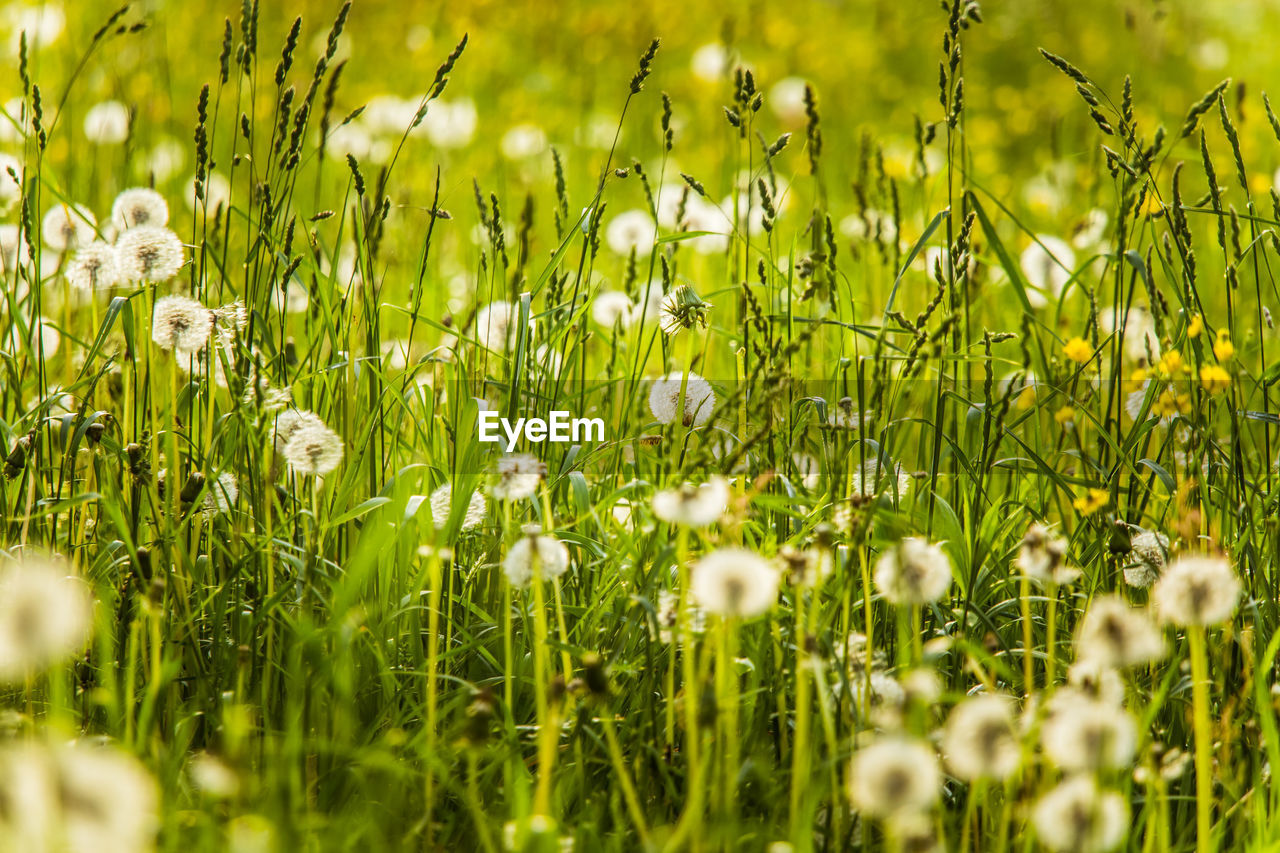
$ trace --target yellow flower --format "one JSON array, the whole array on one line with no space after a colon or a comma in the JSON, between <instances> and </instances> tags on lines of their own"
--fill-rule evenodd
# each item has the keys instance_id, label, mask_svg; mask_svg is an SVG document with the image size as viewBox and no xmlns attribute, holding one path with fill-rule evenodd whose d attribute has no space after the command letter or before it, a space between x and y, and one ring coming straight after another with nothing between
<instances>
[{"instance_id":1,"label":"yellow flower","mask_svg":"<svg viewBox=\"0 0 1280 853\"><path fill-rule=\"evenodd\" d=\"M1178 396L1172 388L1166 388L1152 403L1152 413L1162 418L1170 417L1176 414L1189 414L1191 409L1191 401L1186 395Z\"/></svg>"},{"instance_id":2,"label":"yellow flower","mask_svg":"<svg viewBox=\"0 0 1280 853\"><path fill-rule=\"evenodd\" d=\"M1065 356L1072 361L1082 364L1087 363L1093 356L1093 349L1082 337L1073 337L1064 344L1063 351Z\"/></svg>"},{"instance_id":3,"label":"yellow flower","mask_svg":"<svg viewBox=\"0 0 1280 853\"><path fill-rule=\"evenodd\" d=\"M1063 405L1054 415L1055 421L1061 426L1065 426L1074 421L1076 413L1075 408L1070 405Z\"/></svg>"},{"instance_id":4,"label":"yellow flower","mask_svg":"<svg viewBox=\"0 0 1280 853\"><path fill-rule=\"evenodd\" d=\"M1164 208L1163 206L1153 193L1149 193L1146 197L1139 211L1139 214L1153 217L1162 215Z\"/></svg>"},{"instance_id":5,"label":"yellow flower","mask_svg":"<svg viewBox=\"0 0 1280 853\"><path fill-rule=\"evenodd\" d=\"M1016 406L1019 410L1027 410L1034 407L1036 403L1036 390L1034 385L1029 385L1022 390L1017 399Z\"/></svg>"},{"instance_id":6,"label":"yellow flower","mask_svg":"<svg viewBox=\"0 0 1280 853\"><path fill-rule=\"evenodd\" d=\"M1196 339L1202 333L1204 324L1202 315L1196 313L1192 318L1188 325L1186 334L1189 339Z\"/></svg>"},{"instance_id":7,"label":"yellow flower","mask_svg":"<svg viewBox=\"0 0 1280 853\"><path fill-rule=\"evenodd\" d=\"M1106 490L1095 488L1090 488L1085 495L1076 498L1073 503L1074 508L1084 517L1088 517L1100 511L1108 506L1110 502L1109 494Z\"/></svg>"},{"instance_id":8,"label":"yellow flower","mask_svg":"<svg viewBox=\"0 0 1280 853\"><path fill-rule=\"evenodd\" d=\"M1232 358L1235 351L1233 343L1231 342L1229 332L1225 329L1220 329L1217 334L1217 338L1213 348L1214 354L1219 361L1226 361Z\"/></svg>"},{"instance_id":9,"label":"yellow flower","mask_svg":"<svg viewBox=\"0 0 1280 853\"><path fill-rule=\"evenodd\" d=\"M1136 385L1140 385L1148 379L1149 371L1145 368L1137 368L1132 373L1129 380Z\"/></svg>"},{"instance_id":10,"label":"yellow flower","mask_svg":"<svg viewBox=\"0 0 1280 853\"><path fill-rule=\"evenodd\" d=\"M1217 365L1208 365L1201 368L1200 373L1200 379L1205 389L1211 394L1216 394L1228 389L1231 382L1231 376L1225 369Z\"/></svg>"},{"instance_id":11,"label":"yellow flower","mask_svg":"<svg viewBox=\"0 0 1280 853\"><path fill-rule=\"evenodd\" d=\"M1182 357L1181 352L1175 349L1171 349L1162 355L1157 370L1163 377L1171 379L1186 370Z\"/></svg>"}]
</instances>

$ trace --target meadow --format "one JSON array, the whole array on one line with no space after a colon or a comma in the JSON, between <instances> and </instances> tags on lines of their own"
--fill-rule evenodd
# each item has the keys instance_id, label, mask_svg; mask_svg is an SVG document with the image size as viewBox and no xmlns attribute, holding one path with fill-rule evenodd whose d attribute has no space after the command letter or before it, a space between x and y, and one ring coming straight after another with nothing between
<instances>
[{"instance_id":1,"label":"meadow","mask_svg":"<svg viewBox=\"0 0 1280 853\"><path fill-rule=\"evenodd\" d=\"M1 8L0 176L0 853L392 851L1263 851L1279 849L1280 545L1279 391L1280 119L1267 96L1280 11L1265 0L834 2L711 4L285 2L11 2Z\"/></svg>"}]
</instances>

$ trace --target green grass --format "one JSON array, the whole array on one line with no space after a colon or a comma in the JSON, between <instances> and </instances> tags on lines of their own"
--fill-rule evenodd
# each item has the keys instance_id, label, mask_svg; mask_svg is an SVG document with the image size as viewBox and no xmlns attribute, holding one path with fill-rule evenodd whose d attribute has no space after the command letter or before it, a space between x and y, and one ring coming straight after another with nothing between
<instances>
[{"instance_id":1,"label":"green grass","mask_svg":"<svg viewBox=\"0 0 1280 853\"><path fill-rule=\"evenodd\" d=\"M25 251L4 260L0 323L0 427L8 460L0 486L0 529L16 573L33 550L60 553L97 600L84 643L0 687L7 759L26 767L15 745L105 739L155 780L158 850L847 850L1030 850L1054 843L1052 793L1087 778L1124 830L1077 849L1272 850L1280 841L1271 771L1280 759L1272 666L1280 646L1274 387L1280 200L1272 186L1280 128L1256 82L1275 66L1253 43L1275 13L1254 2L1123 11L1110 2L902 10L871 2L746 8L736 20L704 9L567 4L518 24L488 4L453 4L407 23L402 8L326 8L291 31L293 8L78 8L60 37L15 59L13 119L0 149L19 162L7 217ZM60 203L86 204L108 242L112 198L126 187L155 184L189 260L175 277L84 294L74 290L41 222ZM1139 528L1166 536L1170 558L1223 554L1243 589L1230 618L1196 626L1125 580ZM510 418L562 411L605 420L604 443L525 445L546 467L532 495L503 501L495 448L477 441L478 399ZM952 710L978 691L1009 696L1018 766L1002 779L963 780L945 727ZM1079 631L1096 598L1115 594L1161 620L1162 658L1090 673ZM690 612L702 557L749 550L778 567L779 591L751 613ZM169 293L248 311L194 356L152 343L153 305ZM77 797L43 791L15 771L0 777L0 851L37 849L18 833L31 796L58 803L52 824L112 833ZM1053 709L1136 733L1121 758L1081 770L1051 739ZM940 543L950 577L944 593L903 599L882 573L906 536ZM336 433L343 459L322 477L305 473L278 423L283 395ZM716 400L707 423L660 423L648 402L652 379L692 371L710 381ZM602 291L675 293L686 329L597 318ZM567 572L512 586L503 567L532 523L567 547ZM673 524L654 495L726 476L726 507L711 524ZM1018 568L1025 534L1038 522L1062 539L1069 574L1031 581ZM911 740L940 762L936 781L923 760L861 792L849 775L876 772L874 744ZM110 97L134 109L126 140L96 145L82 127L89 107ZM477 109L473 139L455 147L422 129L465 98ZM735 47L722 75L703 81L688 68L694 49L720 37ZM0 641L15 648L54 612L15 614L0 603ZM483 307L511 303L511 335L484 347ZM512 157L508 128L540 127L548 143ZM228 512L209 511L216 481L231 474L239 492ZM1023 256L1058 239L1075 247L1065 264ZM92 788L107 813L130 808L109 779ZM926 792L909 816L866 799L906 800L913 780ZM630 251L610 228L633 214L641 242ZM813 84L804 99L771 88L794 73ZM1124 695L1081 699L1084 675ZM477 488L487 499L478 524L466 506ZM163 169L162 145L181 151L182 166ZM41 316L61 340L41 342Z\"/></svg>"}]
</instances>

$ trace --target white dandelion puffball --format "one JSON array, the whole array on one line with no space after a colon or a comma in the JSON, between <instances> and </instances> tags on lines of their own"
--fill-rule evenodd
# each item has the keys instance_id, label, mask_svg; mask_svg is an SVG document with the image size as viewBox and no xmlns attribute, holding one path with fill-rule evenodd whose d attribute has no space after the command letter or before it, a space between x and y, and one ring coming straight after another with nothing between
<instances>
[{"instance_id":1,"label":"white dandelion puffball","mask_svg":"<svg viewBox=\"0 0 1280 853\"><path fill-rule=\"evenodd\" d=\"M522 500L534 495L546 473L546 466L536 457L531 454L517 453L502 456L495 465L496 478L489 492L499 501L513 501Z\"/></svg>"},{"instance_id":2,"label":"white dandelion puffball","mask_svg":"<svg viewBox=\"0 0 1280 853\"><path fill-rule=\"evenodd\" d=\"M84 129L87 139L92 143L100 145L111 145L123 143L128 137L130 122L130 116L128 108L118 101L108 100L99 103L90 108L85 116Z\"/></svg>"},{"instance_id":3,"label":"white dandelion puffball","mask_svg":"<svg viewBox=\"0 0 1280 853\"><path fill-rule=\"evenodd\" d=\"M726 46L718 42L710 42L696 49L692 55L690 64L691 70L695 77L705 82L716 82L723 78L728 70L731 57L729 50Z\"/></svg>"},{"instance_id":4,"label":"white dandelion puffball","mask_svg":"<svg viewBox=\"0 0 1280 853\"><path fill-rule=\"evenodd\" d=\"M15 2L7 5L1 14L11 35L10 42L10 52L15 59L20 55L22 38L25 34L28 51L51 44L59 39L66 27L66 16L61 5L55 2L45 2L33 5Z\"/></svg>"},{"instance_id":5,"label":"white dandelion puffball","mask_svg":"<svg viewBox=\"0 0 1280 853\"><path fill-rule=\"evenodd\" d=\"M146 225L128 228L118 239L116 245L118 262L122 275L126 281L137 283L146 282L162 282L174 277L181 269L185 261L185 252L183 244L176 234L165 227Z\"/></svg>"},{"instance_id":6,"label":"white dandelion puffball","mask_svg":"<svg viewBox=\"0 0 1280 853\"><path fill-rule=\"evenodd\" d=\"M652 252L657 235L657 228L648 211L638 209L621 212L611 219L605 231L605 240L610 250L619 255L626 256L634 250L638 257L647 257Z\"/></svg>"},{"instance_id":7,"label":"white dandelion puffball","mask_svg":"<svg viewBox=\"0 0 1280 853\"><path fill-rule=\"evenodd\" d=\"M1127 360L1136 364L1148 364L1151 360L1148 356L1149 351L1154 359L1158 360L1162 352L1154 317L1145 306L1132 306L1120 320L1124 328L1122 347L1124 355ZM1104 333L1112 334L1118 331L1114 309L1105 309L1099 312L1099 327Z\"/></svg>"},{"instance_id":8,"label":"white dandelion puffball","mask_svg":"<svg viewBox=\"0 0 1280 853\"><path fill-rule=\"evenodd\" d=\"M1127 767L1133 761L1138 741L1137 725L1130 714L1122 708L1067 688L1058 691L1049 702L1047 715L1039 730L1044 753L1054 765L1067 772L1085 771L1090 772Z\"/></svg>"},{"instance_id":9,"label":"white dandelion puffball","mask_svg":"<svg viewBox=\"0 0 1280 853\"><path fill-rule=\"evenodd\" d=\"M430 104L421 127L430 143L437 148L454 149L466 147L474 138L477 126L477 111L473 101L469 98L462 98L451 102L447 102L437 99Z\"/></svg>"},{"instance_id":10,"label":"white dandelion puffball","mask_svg":"<svg viewBox=\"0 0 1280 853\"><path fill-rule=\"evenodd\" d=\"M93 599L87 583L69 574L59 558L25 557L12 560L0 572L0 682L17 683L74 655L87 645L91 629Z\"/></svg>"},{"instance_id":11,"label":"white dandelion puffball","mask_svg":"<svg viewBox=\"0 0 1280 853\"><path fill-rule=\"evenodd\" d=\"M432 492L429 500L433 524L436 529L443 529L448 522L452 509L453 490L451 484L446 483ZM467 530L478 526L484 519L486 511L486 502L484 496L478 491L473 491L462 516L460 530Z\"/></svg>"},{"instance_id":12,"label":"white dandelion puffball","mask_svg":"<svg viewBox=\"0 0 1280 853\"><path fill-rule=\"evenodd\" d=\"M513 587L521 589L528 588L536 577L545 580L558 578L568 570L570 558L568 551L562 542L554 536L530 532L525 534L511 547L503 561L503 571L508 581Z\"/></svg>"},{"instance_id":13,"label":"white dandelion puffball","mask_svg":"<svg viewBox=\"0 0 1280 853\"><path fill-rule=\"evenodd\" d=\"M476 314L474 335L482 347L495 352L509 352L517 346L519 306L503 301L496 301L487 305ZM531 316L529 323L529 334L532 335L534 324Z\"/></svg>"},{"instance_id":14,"label":"white dandelion puffball","mask_svg":"<svg viewBox=\"0 0 1280 853\"><path fill-rule=\"evenodd\" d=\"M47 838L51 825L57 828L59 844L54 847L21 847L34 850L94 850L101 853L139 853L154 849L156 831L159 827L159 796L154 779L133 756L111 746L89 743L67 743L38 747L34 743L13 749L3 761L8 779L18 776L23 809L13 815L14 834L28 839Z\"/></svg>"},{"instance_id":15,"label":"white dandelion puffball","mask_svg":"<svg viewBox=\"0 0 1280 853\"><path fill-rule=\"evenodd\" d=\"M1021 752L1012 700L1004 696L984 694L967 698L955 707L948 718L942 741L942 750L948 765L957 777L968 780L984 778L1002 780L1012 774L1020 764Z\"/></svg>"},{"instance_id":16,"label":"white dandelion puffball","mask_svg":"<svg viewBox=\"0 0 1280 853\"><path fill-rule=\"evenodd\" d=\"M781 80L772 86L769 90L766 102L776 117L785 124L797 124L803 122L806 117L805 97L806 93L806 81L799 77L789 77Z\"/></svg>"},{"instance_id":17,"label":"white dandelion puffball","mask_svg":"<svg viewBox=\"0 0 1280 853\"><path fill-rule=\"evenodd\" d=\"M214 313L198 301L185 296L171 295L156 300L152 322L152 341L163 350L172 350L184 355L194 354L205 348L213 328Z\"/></svg>"},{"instance_id":18,"label":"white dandelion puffball","mask_svg":"<svg viewBox=\"0 0 1280 853\"><path fill-rule=\"evenodd\" d=\"M38 331L40 352L43 358L50 358L60 348L61 334L51 319L41 316L39 320ZM15 352L25 347L28 337L23 331L19 323L15 322L11 327L9 339L11 350Z\"/></svg>"},{"instance_id":19,"label":"white dandelion puffball","mask_svg":"<svg viewBox=\"0 0 1280 853\"><path fill-rule=\"evenodd\" d=\"M1131 537L1129 559L1123 571L1125 581L1128 585L1138 588L1150 587L1162 576L1167 563L1169 542L1168 537L1157 532L1143 529Z\"/></svg>"},{"instance_id":20,"label":"white dandelion puffball","mask_svg":"<svg viewBox=\"0 0 1280 853\"><path fill-rule=\"evenodd\" d=\"M938 798L942 780L939 764L933 749L922 741L887 736L854 753L849 772L849 795L855 807L867 817L880 819L921 813L930 809Z\"/></svg>"},{"instance_id":21,"label":"white dandelion puffball","mask_svg":"<svg viewBox=\"0 0 1280 853\"><path fill-rule=\"evenodd\" d=\"M1117 793L1101 791L1092 777L1085 774L1068 778L1039 800L1034 809L1032 819L1040 842L1051 850L1067 852L1087 851L1091 853L1104 853L1121 845L1128 834L1130 819L1129 810L1123 797Z\"/></svg>"},{"instance_id":22,"label":"white dandelion puffball","mask_svg":"<svg viewBox=\"0 0 1280 853\"><path fill-rule=\"evenodd\" d=\"M710 553L699 559L692 570L690 591L695 602L707 612L731 617L750 618L767 612L776 602L781 575L774 564L754 552L738 548L724 548Z\"/></svg>"},{"instance_id":23,"label":"white dandelion puffball","mask_svg":"<svg viewBox=\"0 0 1280 853\"><path fill-rule=\"evenodd\" d=\"M303 474L314 475L323 475L335 470L344 455L342 438L315 415L302 419L292 431L283 448L282 455L291 468Z\"/></svg>"},{"instance_id":24,"label":"white dandelion puffball","mask_svg":"<svg viewBox=\"0 0 1280 853\"><path fill-rule=\"evenodd\" d=\"M703 527L715 522L726 510L729 498L728 482L722 477L717 476L698 487L688 483L678 489L661 491L653 496L653 512L660 520L691 527Z\"/></svg>"},{"instance_id":25,"label":"white dandelion puffball","mask_svg":"<svg viewBox=\"0 0 1280 853\"><path fill-rule=\"evenodd\" d=\"M683 425L689 427L705 425L710 419L716 403L716 396L709 383L696 373L689 372L685 381L685 374L674 372L653 381L648 398L649 407L655 419L665 425L674 423L679 415L683 398ZM684 385L684 397L680 396L682 384Z\"/></svg>"},{"instance_id":26,"label":"white dandelion puffball","mask_svg":"<svg viewBox=\"0 0 1280 853\"><path fill-rule=\"evenodd\" d=\"M121 276L114 247L102 241L95 241L80 249L64 273L69 283L78 290L89 292L113 287L120 283Z\"/></svg>"},{"instance_id":27,"label":"white dandelion puffball","mask_svg":"<svg viewBox=\"0 0 1280 853\"><path fill-rule=\"evenodd\" d=\"M1126 667L1148 663L1162 658L1165 652L1164 636L1144 610L1132 607L1118 596L1101 596L1093 601L1080 623L1076 637L1077 659L1096 661L1105 666Z\"/></svg>"},{"instance_id":28,"label":"white dandelion puffball","mask_svg":"<svg viewBox=\"0 0 1280 853\"><path fill-rule=\"evenodd\" d=\"M86 207L80 205L70 206L59 203L50 207L42 219L41 232L43 241L50 249L61 252L75 249L87 245L96 239L96 219Z\"/></svg>"},{"instance_id":29,"label":"white dandelion puffball","mask_svg":"<svg viewBox=\"0 0 1280 853\"><path fill-rule=\"evenodd\" d=\"M1207 556L1186 556L1173 561L1153 588L1151 600L1161 621L1182 626L1207 626L1220 624L1229 620L1235 612L1241 593L1241 583L1225 558Z\"/></svg>"},{"instance_id":30,"label":"white dandelion puffball","mask_svg":"<svg viewBox=\"0 0 1280 853\"><path fill-rule=\"evenodd\" d=\"M127 229L139 226L152 226L161 227L167 225L169 217L169 211L167 203L163 197L153 189L142 187L137 187L122 191L113 202L111 220L120 229Z\"/></svg>"},{"instance_id":31,"label":"white dandelion puffball","mask_svg":"<svg viewBox=\"0 0 1280 853\"><path fill-rule=\"evenodd\" d=\"M874 566L874 581L884 598L893 604L914 605L933 603L942 598L950 587L952 576L951 561L939 546L914 537L907 537L881 555Z\"/></svg>"},{"instance_id":32,"label":"white dandelion puffball","mask_svg":"<svg viewBox=\"0 0 1280 853\"><path fill-rule=\"evenodd\" d=\"M594 298L592 306L592 317L597 324L606 329L613 329L615 325L621 323L626 324L626 319L633 309L633 305L629 297L624 293L617 291L603 291Z\"/></svg>"},{"instance_id":33,"label":"white dandelion puffball","mask_svg":"<svg viewBox=\"0 0 1280 853\"><path fill-rule=\"evenodd\" d=\"M234 508L239 496L239 487L237 477L232 472L222 472L207 486L202 511L209 517L227 514Z\"/></svg>"},{"instance_id":34,"label":"white dandelion puffball","mask_svg":"<svg viewBox=\"0 0 1280 853\"><path fill-rule=\"evenodd\" d=\"M511 127L503 136L500 142L500 150L504 157L509 160L516 161L529 159L541 154L546 150L548 143L545 131L537 125L526 123Z\"/></svg>"},{"instance_id":35,"label":"white dandelion puffball","mask_svg":"<svg viewBox=\"0 0 1280 853\"><path fill-rule=\"evenodd\" d=\"M854 493L867 498L885 494L901 499L907 495L912 482L911 474L899 463L886 462L877 455L865 459L859 467L852 472L851 481L851 489Z\"/></svg>"},{"instance_id":36,"label":"white dandelion puffball","mask_svg":"<svg viewBox=\"0 0 1280 853\"><path fill-rule=\"evenodd\" d=\"M218 210L226 208L231 203L232 187L230 180L224 175L218 172L208 172L202 186L203 198L197 198L196 185L194 175L187 185L187 192L185 199L188 208L195 212L204 213L213 213Z\"/></svg>"},{"instance_id":37,"label":"white dandelion puffball","mask_svg":"<svg viewBox=\"0 0 1280 853\"><path fill-rule=\"evenodd\" d=\"M1020 267L1025 278L1034 289L1027 291L1027 298L1032 307L1042 308L1058 298L1074 272L1076 261L1075 253L1068 244L1059 238L1041 233L1020 255Z\"/></svg>"}]
</instances>

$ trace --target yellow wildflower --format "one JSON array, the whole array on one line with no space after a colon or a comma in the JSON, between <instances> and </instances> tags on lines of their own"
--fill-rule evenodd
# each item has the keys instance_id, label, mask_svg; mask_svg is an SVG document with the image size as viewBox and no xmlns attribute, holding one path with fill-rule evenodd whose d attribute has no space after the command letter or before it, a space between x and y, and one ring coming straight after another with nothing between
<instances>
[{"instance_id":1,"label":"yellow wildflower","mask_svg":"<svg viewBox=\"0 0 1280 853\"><path fill-rule=\"evenodd\" d=\"M1158 372L1164 377L1170 379L1175 378L1186 370L1180 350L1172 349L1163 354L1157 367Z\"/></svg>"},{"instance_id":2,"label":"yellow wildflower","mask_svg":"<svg viewBox=\"0 0 1280 853\"><path fill-rule=\"evenodd\" d=\"M1081 364L1087 363L1093 356L1093 349L1082 337L1073 337L1064 344L1063 349L1064 354L1068 359Z\"/></svg>"},{"instance_id":3,"label":"yellow wildflower","mask_svg":"<svg viewBox=\"0 0 1280 853\"><path fill-rule=\"evenodd\" d=\"M1196 313L1189 322L1186 332L1188 339L1194 339L1199 337L1203 330L1204 325L1202 315Z\"/></svg>"},{"instance_id":4,"label":"yellow wildflower","mask_svg":"<svg viewBox=\"0 0 1280 853\"><path fill-rule=\"evenodd\" d=\"M1205 365L1200 371L1201 382L1206 390L1211 394L1216 394L1228 389L1231 382L1231 376L1223 367L1216 365Z\"/></svg>"},{"instance_id":5,"label":"yellow wildflower","mask_svg":"<svg viewBox=\"0 0 1280 853\"><path fill-rule=\"evenodd\" d=\"M1075 420L1076 411L1074 407L1070 405L1065 405L1055 412L1054 417L1055 421L1061 426L1065 426L1071 423Z\"/></svg>"},{"instance_id":6,"label":"yellow wildflower","mask_svg":"<svg viewBox=\"0 0 1280 853\"><path fill-rule=\"evenodd\" d=\"M1106 490L1095 488L1090 488L1085 495L1076 498L1073 503L1074 508L1084 517L1088 517L1100 511L1108 506L1110 502L1109 494Z\"/></svg>"},{"instance_id":7,"label":"yellow wildflower","mask_svg":"<svg viewBox=\"0 0 1280 853\"><path fill-rule=\"evenodd\" d=\"M1219 361L1226 361L1232 358L1235 351L1233 343L1231 342L1229 332L1225 329L1219 329L1216 341L1213 348L1214 354Z\"/></svg>"}]
</instances>

